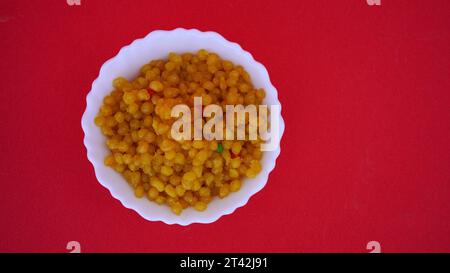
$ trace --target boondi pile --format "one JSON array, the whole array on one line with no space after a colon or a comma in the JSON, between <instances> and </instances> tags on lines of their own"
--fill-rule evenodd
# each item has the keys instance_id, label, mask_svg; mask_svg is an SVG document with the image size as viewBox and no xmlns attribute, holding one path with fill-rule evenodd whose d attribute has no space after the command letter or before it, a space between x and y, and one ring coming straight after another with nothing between
<instances>
[{"instance_id":1,"label":"boondi pile","mask_svg":"<svg viewBox=\"0 0 450 273\"><path fill-rule=\"evenodd\" d=\"M123 175L128 182L134 189L135 196L139 198L145 197L159 204L167 204L175 214L179 214L190 205L199 211L205 210L209 202L216 196L223 198L231 193L239 190L243 179L255 177L261 170L260 160L263 156L260 148L261 140L233 141L229 140L219 141L194 140L175 141L171 136L171 127L176 118L171 117L171 107L178 104L185 104L192 108L194 97L202 97L203 105L215 104L221 105L225 114L225 105L248 104L260 105L265 96L264 90L254 88L249 75L243 68L204 50L200 50L196 53L175 54L170 52L167 60L154 60L140 68L140 75L132 81L119 77L113 81L114 90L105 97L95 122L107 138L106 144L112 153L105 158L104 163ZM203 123L209 119L203 117Z\"/></svg>"}]
</instances>

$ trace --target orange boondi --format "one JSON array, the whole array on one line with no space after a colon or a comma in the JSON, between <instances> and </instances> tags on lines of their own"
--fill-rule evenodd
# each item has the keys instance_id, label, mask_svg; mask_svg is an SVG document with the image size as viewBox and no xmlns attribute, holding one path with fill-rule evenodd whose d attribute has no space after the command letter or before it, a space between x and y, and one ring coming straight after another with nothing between
<instances>
[{"instance_id":1,"label":"orange boondi","mask_svg":"<svg viewBox=\"0 0 450 273\"><path fill-rule=\"evenodd\" d=\"M175 141L171 136L170 130L175 118L171 117L171 108L178 104L187 104L192 110L194 97L202 97L203 105L215 104L221 105L225 114L225 105L260 105L265 96L265 90L254 88L249 75L243 68L221 58L216 54L202 49L195 54L188 53L180 54L170 53L167 60L154 60L142 67L139 76L132 81L119 77L113 81L114 90L105 98L95 121L107 139L106 144L111 152L104 160L105 164L123 175L126 180L134 189L137 198L145 197L159 204L168 204L174 213L180 214L184 208L191 206L200 211L205 210L209 202L216 196L223 198L231 193L239 190L244 178L254 178L261 170L261 140L218 141L194 140ZM210 118L203 118L203 123L207 122Z\"/></svg>"}]
</instances>

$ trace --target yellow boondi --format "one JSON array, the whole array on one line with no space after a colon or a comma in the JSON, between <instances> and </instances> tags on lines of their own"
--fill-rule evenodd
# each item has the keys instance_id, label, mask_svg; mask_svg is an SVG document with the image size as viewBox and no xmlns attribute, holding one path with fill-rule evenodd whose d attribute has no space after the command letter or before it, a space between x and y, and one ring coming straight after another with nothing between
<instances>
[{"instance_id":1,"label":"yellow boondi","mask_svg":"<svg viewBox=\"0 0 450 273\"><path fill-rule=\"evenodd\" d=\"M265 90L253 88L249 74L242 67L221 59L218 55L202 49L195 54L188 53L180 54L170 53L167 60L154 60L142 67L139 76L131 82L121 76L113 81L114 90L105 98L95 121L107 139L106 144L112 153L105 158L104 163L123 175L133 188L137 198L145 197L159 204L167 204L175 214L180 214L184 208L191 206L199 211L203 211L214 196L222 198L240 189L243 177L254 178L261 170L261 140L219 141L193 140L175 141L171 135L171 127L176 118L171 117L171 110L174 105L185 104L193 108L194 97L202 97L203 105L216 104L222 107L225 113L225 105L260 105L265 96ZM208 122L209 118L203 118L202 123ZM246 139L248 139L248 129L246 128Z\"/></svg>"}]
</instances>

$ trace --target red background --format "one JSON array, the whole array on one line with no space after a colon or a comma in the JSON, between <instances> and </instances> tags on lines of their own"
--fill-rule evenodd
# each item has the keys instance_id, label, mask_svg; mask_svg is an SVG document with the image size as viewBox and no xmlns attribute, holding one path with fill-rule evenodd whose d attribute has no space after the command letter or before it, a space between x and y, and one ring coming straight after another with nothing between
<instances>
[{"instance_id":1,"label":"red background","mask_svg":"<svg viewBox=\"0 0 450 273\"><path fill-rule=\"evenodd\" d=\"M319 0L297 1L170 1L82 0L80 6L68 6L65 0L32 1L0 0L0 146L0 214L0 251L64 252L68 241L80 241L82 252L136 252L210 251L221 252L366 252L367 241L379 241L383 252L404 252L450 251L450 33L450 2L446 0L409 0L383 1L381 6L368 6L365 0L337 1ZM212 224L194 224L186 227L146 221L132 211L126 209L97 182L82 142L81 116L85 108L85 97L102 64L117 53L120 48L156 29L172 29L178 27L217 31L229 40L237 42L267 67L273 83L278 89L286 125L281 154L265 188L253 197L246 206Z\"/></svg>"}]
</instances>

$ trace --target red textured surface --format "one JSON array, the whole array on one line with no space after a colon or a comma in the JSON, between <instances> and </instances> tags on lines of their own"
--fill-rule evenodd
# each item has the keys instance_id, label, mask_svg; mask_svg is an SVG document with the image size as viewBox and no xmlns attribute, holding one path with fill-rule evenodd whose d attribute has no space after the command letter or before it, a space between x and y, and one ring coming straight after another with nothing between
<instances>
[{"instance_id":1,"label":"red textured surface","mask_svg":"<svg viewBox=\"0 0 450 273\"><path fill-rule=\"evenodd\" d=\"M79 241L83 252L137 251L154 252L214 251L261 252L366 252L367 241L380 241L382 252L450 251L450 2L446 0L424 0L383 1L380 7L368 6L365 0L339 1L318 0L296 1L133 1L81 0L82 6L68 6L65 1L25 1L1 0L0 5L0 146L0 215L0 251L64 252L68 241ZM120 204L96 180L93 169L86 157L80 120L85 107L85 97L102 64L117 53L120 48L156 29L172 29L178 27L217 31L229 40L237 42L267 67L273 83L278 89L286 125L281 155L266 187L252 198L246 206L212 224L181 227L146 221Z\"/></svg>"}]
</instances>

